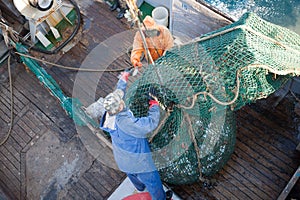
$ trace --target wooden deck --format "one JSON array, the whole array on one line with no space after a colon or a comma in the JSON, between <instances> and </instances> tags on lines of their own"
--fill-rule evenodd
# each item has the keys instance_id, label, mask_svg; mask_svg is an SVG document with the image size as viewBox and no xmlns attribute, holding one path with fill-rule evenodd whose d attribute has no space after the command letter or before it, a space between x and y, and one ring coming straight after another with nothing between
<instances>
[{"instance_id":1,"label":"wooden deck","mask_svg":"<svg viewBox=\"0 0 300 200\"><path fill-rule=\"evenodd\" d=\"M14 61L12 66L13 72L14 120L12 133L5 144L0 147L0 199L5 198L14 200L21 199L107 199L126 176L119 171L108 167L104 160L109 159L109 155L93 153L93 148L99 148L110 154L110 150L101 143L86 145L78 133L78 128L62 109L58 101L43 87L31 72L27 72L23 65ZM299 140L299 125L300 116L296 115L294 108L297 102L294 97L289 94L281 101L277 107L272 107L278 98L274 95L250 105L244 107L237 112L237 140L235 150L229 161L221 171L216 175L217 185L211 189L205 187L200 183L188 185L170 186L182 199L196 200L203 199L258 199L271 200L277 198L300 164L300 152L295 150ZM116 34L130 29L125 19L119 20L115 18L117 12L110 12L108 6L104 2L84 1L79 1L83 21L82 28L76 39L75 47L65 53L60 53L56 55L42 55L45 59L69 66L80 67L88 55L100 43ZM0 84L0 139L4 138L10 124L10 116L9 83ZM45 67L48 72L60 85L66 95L72 96L76 72L54 67ZM96 97L103 96L110 92L115 85L118 73L104 73L96 90ZM129 66L127 62L128 58L125 53L114 60L109 66L112 69ZM300 185L299 180L287 199L300 199ZM222 21L218 18L220 27L227 23L227 20ZM214 25L212 29L207 29L203 33L218 28ZM205 20L207 27L209 27L209 21ZM132 39L128 38L128 47ZM205 17L211 14L205 13Z\"/></svg>"}]
</instances>

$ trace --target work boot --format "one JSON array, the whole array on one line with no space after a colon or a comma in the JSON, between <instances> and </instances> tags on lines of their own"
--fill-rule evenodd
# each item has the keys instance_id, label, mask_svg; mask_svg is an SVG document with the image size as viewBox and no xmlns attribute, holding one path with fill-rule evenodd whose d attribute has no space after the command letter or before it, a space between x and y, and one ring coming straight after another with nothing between
<instances>
[{"instance_id":1,"label":"work boot","mask_svg":"<svg viewBox=\"0 0 300 200\"><path fill-rule=\"evenodd\" d=\"M116 18L118 19L122 19L123 18L125 13L125 9L122 8L118 14Z\"/></svg>"},{"instance_id":2,"label":"work boot","mask_svg":"<svg viewBox=\"0 0 300 200\"><path fill-rule=\"evenodd\" d=\"M118 3L114 3L111 7L110 5L110 11L112 11L116 10L119 6L119 4Z\"/></svg>"},{"instance_id":3,"label":"work boot","mask_svg":"<svg viewBox=\"0 0 300 200\"><path fill-rule=\"evenodd\" d=\"M171 190L167 190L166 193L166 200L172 200L173 192Z\"/></svg>"}]
</instances>

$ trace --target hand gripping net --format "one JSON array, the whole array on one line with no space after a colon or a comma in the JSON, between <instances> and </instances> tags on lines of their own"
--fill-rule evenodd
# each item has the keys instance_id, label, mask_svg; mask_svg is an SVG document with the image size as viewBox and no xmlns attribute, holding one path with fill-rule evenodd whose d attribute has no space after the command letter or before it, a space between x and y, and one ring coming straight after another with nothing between
<instances>
[{"instance_id":1,"label":"hand gripping net","mask_svg":"<svg viewBox=\"0 0 300 200\"><path fill-rule=\"evenodd\" d=\"M160 125L149 137L154 159L162 179L168 183L177 184L188 184L199 180L203 181L205 177L210 177L216 173L226 164L234 150L236 129L234 111L261 98L265 98L280 87L291 77L300 73L300 36L285 28L270 23L263 20L251 13L246 13L239 21L198 38L192 42L181 46L174 47L152 65L148 66L142 76L129 87L126 102L136 117L147 116L148 106L147 94L151 86L156 88L158 92L158 98L163 108L169 107L168 111L162 112Z\"/></svg>"}]
</instances>

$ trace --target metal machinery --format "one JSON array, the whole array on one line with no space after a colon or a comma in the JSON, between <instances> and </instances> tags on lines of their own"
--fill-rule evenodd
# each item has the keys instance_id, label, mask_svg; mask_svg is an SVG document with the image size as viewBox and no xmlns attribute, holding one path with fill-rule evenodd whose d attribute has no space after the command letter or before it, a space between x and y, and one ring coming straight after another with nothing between
<instances>
[{"instance_id":1,"label":"metal machinery","mask_svg":"<svg viewBox=\"0 0 300 200\"><path fill-rule=\"evenodd\" d=\"M99 137L103 137L96 130L98 124L92 119L81 109L82 105L80 101L67 96L64 93L56 82L37 61L28 57L29 53L26 40L30 37L32 43L30 49L49 54L55 54L71 41L78 31L80 26L80 11L75 1L73 0L69 0L72 5L62 3L62 0L11 0L17 9L12 12L10 10L8 14L12 14L16 19L19 15L25 17L24 23L20 25L24 28L27 22L29 23L29 33L22 34L13 27L14 19L8 22L3 18L1 16L1 25L6 24L8 28L13 28L13 32L18 34L20 41L17 42L10 38L9 39L18 54L20 54L20 61L24 63L37 77L44 86L49 89L52 95L56 97L60 101L61 105L66 112L75 122L77 124L81 126L87 126ZM54 36L59 34L58 30L55 27L64 19L73 26L75 26L71 35L66 38L53 50L45 50L34 46L38 39L46 47L45 43L49 42L45 35L51 30ZM67 18L68 13L74 9L75 11L77 19L74 23ZM14 9L10 2L9 6ZM3 0L8 2L9 0Z\"/></svg>"},{"instance_id":2,"label":"metal machinery","mask_svg":"<svg viewBox=\"0 0 300 200\"><path fill-rule=\"evenodd\" d=\"M73 8L73 6L66 6L66 4L63 5L62 0L13 0L13 2L18 11L28 20L29 24L30 35L31 41L34 45L37 41L36 38L42 43L44 47L48 47L52 45L51 42L45 36L50 30L56 39L62 38L59 32L55 27L62 19L68 20L66 16Z\"/></svg>"},{"instance_id":3,"label":"metal machinery","mask_svg":"<svg viewBox=\"0 0 300 200\"><path fill-rule=\"evenodd\" d=\"M1 0L0 3L0 12L1 10L0 16L1 22L3 22L7 20L16 22L17 23L21 25L19 26L24 26L26 20L25 19L18 11L15 7L10 0ZM3 39L2 32L0 29L0 64L4 62L8 56L8 50ZM5 14L5 20L2 16L2 15L4 16ZM17 26L16 29L18 29Z\"/></svg>"},{"instance_id":4,"label":"metal machinery","mask_svg":"<svg viewBox=\"0 0 300 200\"><path fill-rule=\"evenodd\" d=\"M30 5L40 10L41 11L45 11L49 10L52 6L54 2L53 0L28 0Z\"/></svg>"}]
</instances>

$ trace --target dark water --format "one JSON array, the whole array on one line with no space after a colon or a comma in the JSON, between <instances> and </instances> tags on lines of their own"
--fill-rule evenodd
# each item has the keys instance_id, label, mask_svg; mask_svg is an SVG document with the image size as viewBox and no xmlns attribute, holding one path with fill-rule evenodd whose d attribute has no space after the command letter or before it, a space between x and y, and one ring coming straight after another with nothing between
<instances>
[{"instance_id":1,"label":"dark water","mask_svg":"<svg viewBox=\"0 0 300 200\"><path fill-rule=\"evenodd\" d=\"M275 24L286 27L300 34L300 0L237 0L239 1L233 0L205 0L206 2L232 17L233 19L237 20L240 16L246 12L254 12L264 19Z\"/></svg>"}]
</instances>

